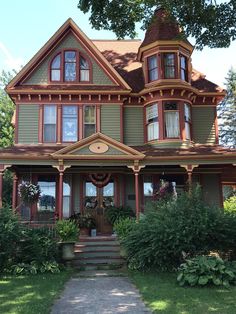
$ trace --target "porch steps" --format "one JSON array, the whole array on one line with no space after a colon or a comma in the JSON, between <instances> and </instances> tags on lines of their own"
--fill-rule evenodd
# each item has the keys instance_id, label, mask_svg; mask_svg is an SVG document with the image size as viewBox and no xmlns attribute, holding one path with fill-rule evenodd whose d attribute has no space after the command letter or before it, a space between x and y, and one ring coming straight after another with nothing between
<instances>
[{"instance_id":1,"label":"porch steps","mask_svg":"<svg viewBox=\"0 0 236 314\"><path fill-rule=\"evenodd\" d=\"M99 236L95 237L81 237L79 241L75 246L75 254L74 267L85 270L102 269L116 269L122 267L124 264L124 259L120 255L120 246L115 236Z\"/></svg>"}]
</instances>

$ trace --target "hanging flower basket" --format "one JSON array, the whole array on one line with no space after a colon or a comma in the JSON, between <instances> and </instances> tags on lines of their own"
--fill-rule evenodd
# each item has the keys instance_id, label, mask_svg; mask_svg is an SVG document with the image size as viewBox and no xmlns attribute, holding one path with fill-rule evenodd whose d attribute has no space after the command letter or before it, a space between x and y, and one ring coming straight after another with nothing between
<instances>
[{"instance_id":1,"label":"hanging flower basket","mask_svg":"<svg viewBox=\"0 0 236 314\"><path fill-rule=\"evenodd\" d=\"M26 205L30 205L35 203L38 202L38 201L40 197L40 193L41 193L39 185L37 185L27 182L22 182L19 186L18 188L18 192L22 202Z\"/></svg>"}]
</instances>

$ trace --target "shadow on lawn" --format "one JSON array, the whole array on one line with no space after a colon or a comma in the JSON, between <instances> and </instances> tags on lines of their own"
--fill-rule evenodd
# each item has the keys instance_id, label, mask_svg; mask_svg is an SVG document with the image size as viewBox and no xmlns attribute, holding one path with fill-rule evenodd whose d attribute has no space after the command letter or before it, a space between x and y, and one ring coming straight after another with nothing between
<instances>
[{"instance_id":1,"label":"shadow on lawn","mask_svg":"<svg viewBox=\"0 0 236 314\"><path fill-rule=\"evenodd\" d=\"M236 314L236 287L232 287L228 290L224 288L212 287L196 288L178 286L175 274L159 273L132 273L129 274L141 293L144 300L153 311L158 313L179 314L204 314L208 313L221 314Z\"/></svg>"}]
</instances>

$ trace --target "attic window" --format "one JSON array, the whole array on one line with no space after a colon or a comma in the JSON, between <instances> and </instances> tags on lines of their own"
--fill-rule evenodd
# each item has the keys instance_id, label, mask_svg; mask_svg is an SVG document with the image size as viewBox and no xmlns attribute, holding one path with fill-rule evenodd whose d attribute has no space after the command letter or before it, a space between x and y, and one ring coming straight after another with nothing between
<instances>
[{"instance_id":1,"label":"attic window","mask_svg":"<svg viewBox=\"0 0 236 314\"><path fill-rule=\"evenodd\" d=\"M64 50L56 55L51 61L50 70L50 80L53 82L68 82L66 83L75 82L90 82L91 78L91 73L90 75L91 68L89 60L78 51L76 50Z\"/></svg>"}]
</instances>

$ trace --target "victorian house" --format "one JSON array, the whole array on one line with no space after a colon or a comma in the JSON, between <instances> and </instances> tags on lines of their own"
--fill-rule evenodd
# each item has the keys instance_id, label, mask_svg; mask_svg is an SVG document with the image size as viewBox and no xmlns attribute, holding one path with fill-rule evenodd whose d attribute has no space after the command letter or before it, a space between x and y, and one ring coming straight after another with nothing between
<instances>
[{"instance_id":1,"label":"victorian house","mask_svg":"<svg viewBox=\"0 0 236 314\"><path fill-rule=\"evenodd\" d=\"M207 80L204 75L193 68L191 57L194 47L182 35L177 23L169 18L163 9L156 11L153 21L146 32L143 42L139 40L90 40L80 29L72 19L68 19L7 86L6 90L15 104L15 142L13 147L0 150L0 204L2 197L2 180L4 169L9 168L14 174L12 205L19 211L22 220L32 223L52 223L56 218L70 217L73 213L92 211L96 218L98 233L109 233L110 228L104 216L105 209L109 206L130 206L136 212L136 216L145 209L145 204L150 200L154 200L162 179L171 183L179 194L183 190L187 183L198 182L202 187L206 202L222 206L222 184L236 184L236 151L219 146L216 107L225 95L225 91L215 84ZM18 184L24 180L39 184L42 196L39 202L30 207L21 205L17 191Z\"/></svg>"}]
</instances>

